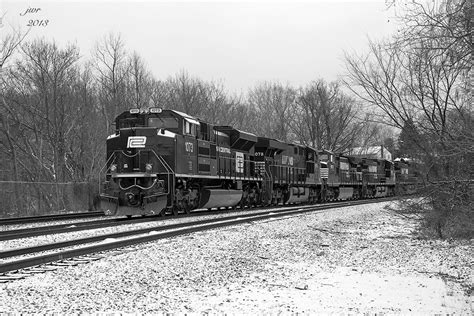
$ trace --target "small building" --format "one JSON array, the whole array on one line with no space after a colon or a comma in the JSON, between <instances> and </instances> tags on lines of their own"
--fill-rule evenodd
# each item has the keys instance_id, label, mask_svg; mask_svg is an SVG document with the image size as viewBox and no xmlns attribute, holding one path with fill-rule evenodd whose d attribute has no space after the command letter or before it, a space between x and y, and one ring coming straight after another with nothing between
<instances>
[{"instance_id":1,"label":"small building","mask_svg":"<svg viewBox=\"0 0 474 316\"><path fill-rule=\"evenodd\" d=\"M389 150L382 145L380 146L357 147L355 147L350 149L344 154L351 156L363 158L376 159L384 159L390 161L392 161L392 155Z\"/></svg>"}]
</instances>

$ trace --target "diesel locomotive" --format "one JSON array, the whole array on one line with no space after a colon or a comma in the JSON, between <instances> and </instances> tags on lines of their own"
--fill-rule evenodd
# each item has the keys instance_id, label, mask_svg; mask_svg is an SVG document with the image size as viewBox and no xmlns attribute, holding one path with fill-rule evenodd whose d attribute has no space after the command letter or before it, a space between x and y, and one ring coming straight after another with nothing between
<instances>
[{"instance_id":1,"label":"diesel locomotive","mask_svg":"<svg viewBox=\"0 0 474 316\"><path fill-rule=\"evenodd\" d=\"M188 213L196 209L243 207L297 203L314 203L327 200L367 198L394 195L401 181L410 182L407 166L401 162L396 165L390 161L349 156L259 136L227 126L217 126L175 110L155 108L134 109L121 113L115 120L116 132L107 138L107 161L101 173L100 193L101 207L107 215L140 215Z\"/></svg>"}]
</instances>

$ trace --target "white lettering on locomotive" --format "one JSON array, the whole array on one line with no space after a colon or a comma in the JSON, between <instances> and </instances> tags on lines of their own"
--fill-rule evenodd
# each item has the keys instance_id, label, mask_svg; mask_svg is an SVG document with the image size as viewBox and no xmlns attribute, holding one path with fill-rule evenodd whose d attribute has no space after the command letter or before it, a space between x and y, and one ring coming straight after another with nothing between
<instances>
[{"instance_id":1,"label":"white lettering on locomotive","mask_svg":"<svg viewBox=\"0 0 474 316\"><path fill-rule=\"evenodd\" d=\"M236 172L239 173L243 173L244 171L244 154L240 152L236 152Z\"/></svg>"},{"instance_id":2,"label":"white lettering on locomotive","mask_svg":"<svg viewBox=\"0 0 474 316\"><path fill-rule=\"evenodd\" d=\"M193 143L189 142L185 142L185 148L186 152L191 152L191 153L195 150L193 150L194 148Z\"/></svg>"},{"instance_id":3,"label":"white lettering on locomotive","mask_svg":"<svg viewBox=\"0 0 474 316\"><path fill-rule=\"evenodd\" d=\"M128 136L127 148L144 148L146 143L146 136L130 136L129 138Z\"/></svg>"},{"instance_id":4,"label":"white lettering on locomotive","mask_svg":"<svg viewBox=\"0 0 474 316\"><path fill-rule=\"evenodd\" d=\"M229 154L231 153L230 148L222 147L217 146L217 150L221 153L225 153Z\"/></svg>"}]
</instances>

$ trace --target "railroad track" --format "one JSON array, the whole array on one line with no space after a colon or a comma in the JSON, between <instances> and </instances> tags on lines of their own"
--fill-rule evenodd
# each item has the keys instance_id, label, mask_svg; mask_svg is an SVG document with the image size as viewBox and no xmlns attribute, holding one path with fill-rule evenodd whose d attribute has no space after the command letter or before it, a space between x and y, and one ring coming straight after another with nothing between
<instances>
[{"instance_id":1,"label":"railroad track","mask_svg":"<svg viewBox=\"0 0 474 316\"><path fill-rule=\"evenodd\" d=\"M79 222L70 223L26 228L17 229L0 231L0 241L4 241L31 237L55 234L74 232L93 229L117 226L134 223L149 222L157 219L157 216L150 216L150 217L120 218L112 218L93 221Z\"/></svg>"},{"instance_id":2,"label":"railroad track","mask_svg":"<svg viewBox=\"0 0 474 316\"><path fill-rule=\"evenodd\" d=\"M38 272L38 266L46 264L65 265L73 265L98 259L93 257L89 260L86 256L138 244L177 236L202 231L258 221L295 216L310 212L320 212L334 208L364 204L377 203L388 199L378 199L376 200L350 201L319 205L286 207L278 209L270 209L247 214L239 214L218 218L193 221L143 229L139 229L72 240L57 243L10 250L0 252L0 258L4 260L0 265L0 273L5 274L0 277L0 281L4 280L15 279L15 275L10 273L22 269L27 274ZM30 257L16 260L11 259L23 255L34 255ZM64 249L64 247L81 246L73 249ZM40 252L56 250L57 251L46 254Z\"/></svg>"},{"instance_id":3,"label":"railroad track","mask_svg":"<svg viewBox=\"0 0 474 316\"><path fill-rule=\"evenodd\" d=\"M17 239L41 236L64 233L69 233L87 230L112 227L124 225L141 223L159 220L164 220L176 218L177 217L172 215L164 217L157 215L142 217L136 217L128 218L124 217L120 218L110 218L98 220L78 222L73 222L62 224L57 224L33 227L14 229L8 229L0 231L0 241L16 240ZM203 215L209 215L228 214L233 212L238 213L249 209L237 209L235 210L229 210L225 211L221 210L211 211L205 211L193 212L189 214L182 214L178 215L179 218L200 216ZM268 207L260 207L259 209L272 208L276 208L273 206ZM340 203L338 202L329 202L332 203ZM258 209L255 209L256 213Z\"/></svg>"},{"instance_id":4,"label":"railroad track","mask_svg":"<svg viewBox=\"0 0 474 316\"><path fill-rule=\"evenodd\" d=\"M170 216L162 217L159 215L155 215L151 216L126 218L125 217L119 218L112 218L93 221L81 222L76 222L70 223L24 228L0 231L0 241L16 240L16 239L42 236L54 234L75 232L87 230L112 227L117 226L147 222L158 220L175 219L178 216ZM207 211L195 212L188 214L182 214L178 215L179 218L192 217L206 215L229 214L230 211L217 210L218 211ZM240 212L243 210L239 209L233 212Z\"/></svg>"},{"instance_id":5,"label":"railroad track","mask_svg":"<svg viewBox=\"0 0 474 316\"><path fill-rule=\"evenodd\" d=\"M82 213L78 213L62 214L52 215L32 216L28 217L10 218L0 218L0 225L4 225L21 224L41 222L59 220L64 220L95 217L101 216L105 216L103 212L84 212Z\"/></svg>"},{"instance_id":6,"label":"railroad track","mask_svg":"<svg viewBox=\"0 0 474 316\"><path fill-rule=\"evenodd\" d=\"M24 228L14 229L7 229L0 232L0 241L16 240L17 239L41 236L64 233L69 233L87 230L112 227L133 224L148 222L158 220L164 220L176 218L176 216L170 216L162 217L159 215L153 215L153 216L125 218L111 218L91 221L64 223L66 224L58 224ZM180 218L207 215L228 214L232 212L238 213L249 209L237 209L224 211L220 210L214 211L207 211L193 212L189 214L181 214L177 216ZM269 207L259 207L261 210ZM329 202L332 203L340 203L338 202ZM272 205L270 208L275 208Z\"/></svg>"}]
</instances>

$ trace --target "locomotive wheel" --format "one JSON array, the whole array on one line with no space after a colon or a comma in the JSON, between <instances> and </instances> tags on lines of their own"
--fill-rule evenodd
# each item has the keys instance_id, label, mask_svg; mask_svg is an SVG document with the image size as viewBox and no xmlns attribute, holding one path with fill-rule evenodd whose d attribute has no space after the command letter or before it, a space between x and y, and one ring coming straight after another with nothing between
<instances>
[{"instance_id":1,"label":"locomotive wheel","mask_svg":"<svg viewBox=\"0 0 474 316\"><path fill-rule=\"evenodd\" d=\"M172 212L173 216L178 216L179 212L178 208L177 206L173 206L172 208Z\"/></svg>"},{"instance_id":2,"label":"locomotive wheel","mask_svg":"<svg viewBox=\"0 0 474 316\"><path fill-rule=\"evenodd\" d=\"M192 207L189 205L187 203L184 209L185 212L188 216L191 212Z\"/></svg>"}]
</instances>

